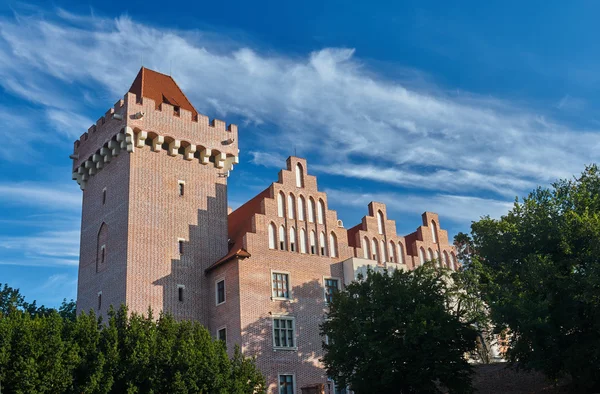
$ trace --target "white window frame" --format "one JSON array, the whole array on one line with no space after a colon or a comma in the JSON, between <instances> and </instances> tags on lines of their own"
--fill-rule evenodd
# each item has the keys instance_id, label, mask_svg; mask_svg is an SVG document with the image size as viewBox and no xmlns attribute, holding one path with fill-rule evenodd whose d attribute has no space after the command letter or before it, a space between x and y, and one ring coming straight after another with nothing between
<instances>
[{"instance_id":1,"label":"white window frame","mask_svg":"<svg viewBox=\"0 0 600 394\"><path fill-rule=\"evenodd\" d=\"M180 197L184 197L185 195L185 186L186 182L182 180L178 180L178 196ZM183 185L183 193L180 192L180 185Z\"/></svg>"},{"instance_id":2,"label":"white window frame","mask_svg":"<svg viewBox=\"0 0 600 394\"><path fill-rule=\"evenodd\" d=\"M219 340L220 340L219 336L219 332L222 330L225 330L225 335L226 337L224 342L225 342L226 345L228 341L227 325L226 327L225 325L220 327L219 327L216 332L216 339Z\"/></svg>"},{"instance_id":3,"label":"white window frame","mask_svg":"<svg viewBox=\"0 0 600 394\"><path fill-rule=\"evenodd\" d=\"M226 282L224 277L221 277L215 280L215 305L218 306L224 304L226 301L226 291L227 287L226 286ZM218 301L218 283L219 283L222 282L224 283L224 288L223 301L221 302Z\"/></svg>"},{"instance_id":4,"label":"white window frame","mask_svg":"<svg viewBox=\"0 0 600 394\"><path fill-rule=\"evenodd\" d=\"M298 351L297 335L296 318L297 317L286 314L273 314L271 321L272 342L274 351ZM294 341L294 346L290 347L275 346L275 325L274 323L275 319L287 320L291 320L292 322L293 337Z\"/></svg>"},{"instance_id":5,"label":"white window frame","mask_svg":"<svg viewBox=\"0 0 600 394\"><path fill-rule=\"evenodd\" d=\"M296 381L296 377L295 373L287 372L283 372L285 373L278 373L277 378L277 394L279 394L281 391L280 377L283 376L287 376L291 375L292 377L292 385L293 383L292 391L294 394L297 392L296 387L297 389Z\"/></svg>"},{"instance_id":6,"label":"white window frame","mask_svg":"<svg viewBox=\"0 0 600 394\"><path fill-rule=\"evenodd\" d=\"M271 296L271 300L276 301L288 301L292 300L292 295L291 276L290 272L281 270L271 269L270 272L269 283ZM287 288L288 297L276 297L274 293L273 286L273 274L282 274L287 275L287 282L288 290Z\"/></svg>"},{"instance_id":7,"label":"white window frame","mask_svg":"<svg viewBox=\"0 0 600 394\"><path fill-rule=\"evenodd\" d=\"M186 292L182 291L181 295L182 294L181 300L179 299L180 289L185 290L185 285L181 284L177 284L177 293L178 301L179 303L183 303L185 301L184 298L184 293Z\"/></svg>"},{"instance_id":8,"label":"white window frame","mask_svg":"<svg viewBox=\"0 0 600 394\"><path fill-rule=\"evenodd\" d=\"M325 302L326 305L328 305L327 297L327 293L326 291L327 289L326 284L326 280L329 279L337 280L337 290L340 291L341 289L341 278L337 277L329 276L324 276L322 277L323 281L322 283L323 289L323 298Z\"/></svg>"}]
</instances>

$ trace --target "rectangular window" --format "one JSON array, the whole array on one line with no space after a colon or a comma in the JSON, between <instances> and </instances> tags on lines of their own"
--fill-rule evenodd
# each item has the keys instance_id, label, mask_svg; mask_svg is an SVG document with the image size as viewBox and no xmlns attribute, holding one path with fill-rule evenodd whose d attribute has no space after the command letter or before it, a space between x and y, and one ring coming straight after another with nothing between
<instances>
[{"instance_id":1,"label":"rectangular window","mask_svg":"<svg viewBox=\"0 0 600 394\"><path fill-rule=\"evenodd\" d=\"M179 196L184 196L185 187L185 183L183 181L179 181L178 184L179 192Z\"/></svg>"},{"instance_id":2,"label":"rectangular window","mask_svg":"<svg viewBox=\"0 0 600 394\"><path fill-rule=\"evenodd\" d=\"M227 342L227 339L226 328L221 328L223 329L218 330L217 337L218 340L225 342Z\"/></svg>"},{"instance_id":3,"label":"rectangular window","mask_svg":"<svg viewBox=\"0 0 600 394\"><path fill-rule=\"evenodd\" d=\"M293 317L278 317L273 319L273 327L274 347L279 348L283 348L292 349L296 347L295 338L295 321Z\"/></svg>"},{"instance_id":4,"label":"rectangular window","mask_svg":"<svg viewBox=\"0 0 600 394\"><path fill-rule=\"evenodd\" d=\"M102 292L99 292L98 295L98 310L101 310L102 304Z\"/></svg>"},{"instance_id":5,"label":"rectangular window","mask_svg":"<svg viewBox=\"0 0 600 394\"><path fill-rule=\"evenodd\" d=\"M106 201L106 188L104 188L102 192L102 204L104 205Z\"/></svg>"},{"instance_id":6,"label":"rectangular window","mask_svg":"<svg viewBox=\"0 0 600 394\"><path fill-rule=\"evenodd\" d=\"M179 302L183 302L184 298L184 286L182 285L178 285L178 300Z\"/></svg>"},{"instance_id":7,"label":"rectangular window","mask_svg":"<svg viewBox=\"0 0 600 394\"><path fill-rule=\"evenodd\" d=\"M225 280L222 280L216 283L216 301L217 305L225 302Z\"/></svg>"},{"instance_id":8,"label":"rectangular window","mask_svg":"<svg viewBox=\"0 0 600 394\"><path fill-rule=\"evenodd\" d=\"M100 264L103 264L105 261L105 245L103 245L102 244L101 249Z\"/></svg>"},{"instance_id":9,"label":"rectangular window","mask_svg":"<svg viewBox=\"0 0 600 394\"><path fill-rule=\"evenodd\" d=\"M338 279L328 278L327 278L323 281L325 281L325 299L327 303L330 303L333 297L333 294L339 290L339 283Z\"/></svg>"},{"instance_id":10,"label":"rectangular window","mask_svg":"<svg viewBox=\"0 0 600 394\"><path fill-rule=\"evenodd\" d=\"M311 254L315 254L316 251L315 246L316 245L311 245Z\"/></svg>"},{"instance_id":11,"label":"rectangular window","mask_svg":"<svg viewBox=\"0 0 600 394\"><path fill-rule=\"evenodd\" d=\"M281 240L280 243L280 250L284 250L285 248L285 241Z\"/></svg>"},{"instance_id":12,"label":"rectangular window","mask_svg":"<svg viewBox=\"0 0 600 394\"><path fill-rule=\"evenodd\" d=\"M290 242L290 249L293 253L295 250L295 244L292 240L292 242Z\"/></svg>"},{"instance_id":13,"label":"rectangular window","mask_svg":"<svg viewBox=\"0 0 600 394\"><path fill-rule=\"evenodd\" d=\"M180 240L182 239L178 240L178 248L179 254L183 254L184 252L184 240Z\"/></svg>"},{"instance_id":14,"label":"rectangular window","mask_svg":"<svg viewBox=\"0 0 600 394\"><path fill-rule=\"evenodd\" d=\"M272 294L273 298L289 298L289 275L284 273L272 272Z\"/></svg>"},{"instance_id":15,"label":"rectangular window","mask_svg":"<svg viewBox=\"0 0 600 394\"><path fill-rule=\"evenodd\" d=\"M294 379L293 375L279 375L279 394L295 394L294 387Z\"/></svg>"},{"instance_id":16,"label":"rectangular window","mask_svg":"<svg viewBox=\"0 0 600 394\"><path fill-rule=\"evenodd\" d=\"M323 257L326 253L325 252L325 247L323 246L321 246L321 254Z\"/></svg>"}]
</instances>

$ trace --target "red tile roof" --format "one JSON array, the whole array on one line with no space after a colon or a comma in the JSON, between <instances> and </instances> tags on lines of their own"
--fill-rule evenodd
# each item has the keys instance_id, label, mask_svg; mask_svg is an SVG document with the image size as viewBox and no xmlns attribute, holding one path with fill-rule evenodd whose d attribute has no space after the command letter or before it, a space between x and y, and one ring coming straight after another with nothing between
<instances>
[{"instance_id":1,"label":"red tile roof","mask_svg":"<svg viewBox=\"0 0 600 394\"><path fill-rule=\"evenodd\" d=\"M246 258L251 256L250 253L243 248L243 238L245 234L252 231L252 219L254 215L261 212L261 204L263 199L270 197L270 187L269 187L228 215L228 233L230 241L230 247L229 251L226 255L206 269L207 272L235 258Z\"/></svg>"},{"instance_id":2,"label":"red tile roof","mask_svg":"<svg viewBox=\"0 0 600 394\"><path fill-rule=\"evenodd\" d=\"M161 103L166 103L186 110L192 112L192 119L197 119L199 114L171 76L167 75L142 67L128 91L135 94L139 97L144 97L154 100L157 110Z\"/></svg>"}]
</instances>

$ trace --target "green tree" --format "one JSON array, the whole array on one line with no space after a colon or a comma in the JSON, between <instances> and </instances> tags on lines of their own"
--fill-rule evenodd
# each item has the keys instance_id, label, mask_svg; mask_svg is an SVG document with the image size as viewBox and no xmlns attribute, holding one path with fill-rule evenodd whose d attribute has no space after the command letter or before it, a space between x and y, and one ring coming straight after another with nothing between
<instances>
[{"instance_id":1,"label":"green tree","mask_svg":"<svg viewBox=\"0 0 600 394\"><path fill-rule=\"evenodd\" d=\"M429 262L424 266L410 272L396 271L389 274L369 271L367 277L352 283L333 297L327 319L321 326L321 331L329 340L323 345L326 352L323 361L329 376L334 377L341 386L349 385L357 394L379 392L411 393L440 392L445 387L452 393L471 392L471 369L464 355L475 347L476 331L465 307L457 305L457 282L451 278L449 270L435 268L434 263Z\"/></svg>"},{"instance_id":2,"label":"green tree","mask_svg":"<svg viewBox=\"0 0 600 394\"><path fill-rule=\"evenodd\" d=\"M543 371L549 378L556 379L564 375L570 375L578 391L600 391L600 174L597 166L593 165L586 168L579 178L557 181L549 188L538 188L521 201L516 201L512 209L497 221L487 216L472 224L473 243L476 251L472 258L481 264L481 288L491 311L492 318L498 329L510 328L508 359L524 368Z\"/></svg>"}]
</instances>

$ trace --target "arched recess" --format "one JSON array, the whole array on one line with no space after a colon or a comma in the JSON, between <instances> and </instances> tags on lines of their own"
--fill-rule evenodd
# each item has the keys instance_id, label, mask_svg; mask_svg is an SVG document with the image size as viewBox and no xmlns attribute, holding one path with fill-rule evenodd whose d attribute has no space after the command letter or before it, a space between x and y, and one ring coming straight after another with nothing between
<instances>
[{"instance_id":1,"label":"arched recess","mask_svg":"<svg viewBox=\"0 0 600 394\"><path fill-rule=\"evenodd\" d=\"M451 256L452 270L457 270L458 268L458 263L455 255L454 252L451 252Z\"/></svg>"},{"instance_id":2,"label":"arched recess","mask_svg":"<svg viewBox=\"0 0 600 394\"><path fill-rule=\"evenodd\" d=\"M277 205L278 213L278 217L284 217L285 209L285 196L283 192L279 192L278 195L277 201L278 207Z\"/></svg>"},{"instance_id":3,"label":"arched recess","mask_svg":"<svg viewBox=\"0 0 600 394\"><path fill-rule=\"evenodd\" d=\"M294 252L297 251L296 246L296 231L294 227L291 227L289 233L289 239L290 251Z\"/></svg>"},{"instance_id":4,"label":"arched recess","mask_svg":"<svg viewBox=\"0 0 600 394\"><path fill-rule=\"evenodd\" d=\"M321 199L319 199L318 208L318 222L319 224L323 224L324 222L325 208L324 201Z\"/></svg>"},{"instance_id":5,"label":"arched recess","mask_svg":"<svg viewBox=\"0 0 600 394\"><path fill-rule=\"evenodd\" d=\"M404 255L404 248L401 242L398 242L398 263L403 264L405 264Z\"/></svg>"},{"instance_id":6,"label":"arched recess","mask_svg":"<svg viewBox=\"0 0 600 394\"><path fill-rule=\"evenodd\" d=\"M305 219L305 200L303 196L299 196L298 199L298 208L297 206L298 212L298 220L304 221Z\"/></svg>"},{"instance_id":7,"label":"arched recess","mask_svg":"<svg viewBox=\"0 0 600 394\"><path fill-rule=\"evenodd\" d=\"M286 234L285 229L283 225L281 225L279 231L279 243L280 250L285 250L286 248Z\"/></svg>"},{"instance_id":8,"label":"arched recess","mask_svg":"<svg viewBox=\"0 0 600 394\"><path fill-rule=\"evenodd\" d=\"M288 218L290 219L294 219L295 217L295 199L294 195L290 193L288 196Z\"/></svg>"},{"instance_id":9,"label":"arched recess","mask_svg":"<svg viewBox=\"0 0 600 394\"><path fill-rule=\"evenodd\" d=\"M370 243L369 239L365 236L362 241L363 257L370 260L372 257L370 251Z\"/></svg>"},{"instance_id":10,"label":"arched recess","mask_svg":"<svg viewBox=\"0 0 600 394\"><path fill-rule=\"evenodd\" d=\"M380 210L377 213L378 234L384 234L384 219L383 214Z\"/></svg>"},{"instance_id":11,"label":"arched recess","mask_svg":"<svg viewBox=\"0 0 600 394\"><path fill-rule=\"evenodd\" d=\"M433 259L433 252L431 248L430 247L427 251L427 259L428 261L432 261Z\"/></svg>"},{"instance_id":12,"label":"arched recess","mask_svg":"<svg viewBox=\"0 0 600 394\"><path fill-rule=\"evenodd\" d=\"M431 224L432 239L434 243L438 243L438 238L437 233L438 235L437 226L436 224L432 219Z\"/></svg>"},{"instance_id":13,"label":"arched recess","mask_svg":"<svg viewBox=\"0 0 600 394\"><path fill-rule=\"evenodd\" d=\"M316 211L315 202L313 198L311 196L309 199L308 219L308 221L312 223L313 222L315 221Z\"/></svg>"},{"instance_id":14,"label":"arched recess","mask_svg":"<svg viewBox=\"0 0 600 394\"><path fill-rule=\"evenodd\" d=\"M451 265L450 265L447 251L444 251L443 254L443 262L444 266L450 269L452 269Z\"/></svg>"},{"instance_id":15,"label":"arched recess","mask_svg":"<svg viewBox=\"0 0 600 394\"><path fill-rule=\"evenodd\" d=\"M104 267L106 260L106 256L107 250L106 250L108 238L108 226L103 222L100 227L98 232L97 239L97 252L96 265L97 271Z\"/></svg>"},{"instance_id":16,"label":"arched recess","mask_svg":"<svg viewBox=\"0 0 600 394\"><path fill-rule=\"evenodd\" d=\"M319 236L320 255L325 256L327 255L327 247L325 233L322 231Z\"/></svg>"},{"instance_id":17,"label":"arched recess","mask_svg":"<svg viewBox=\"0 0 600 394\"><path fill-rule=\"evenodd\" d=\"M398 263L397 255L396 253L396 249L393 241L390 241L389 244L389 248L388 253L390 262L394 263Z\"/></svg>"},{"instance_id":18,"label":"arched recess","mask_svg":"<svg viewBox=\"0 0 600 394\"><path fill-rule=\"evenodd\" d=\"M380 248L379 252L380 258L380 263L382 263L387 260L386 252L386 248L385 241L381 240L380 243Z\"/></svg>"},{"instance_id":19,"label":"arched recess","mask_svg":"<svg viewBox=\"0 0 600 394\"><path fill-rule=\"evenodd\" d=\"M304 228L303 227L300 231L300 252L302 253L306 253L307 251L307 239L306 232Z\"/></svg>"},{"instance_id":20,"label":"arched recess","mask_svg":"<svg viewBox=\"0 0 600 394\"><path fill-rule=\"evenodd\" d=\"M316 235L314 230L311 230L310 235L310 253L312 254L316 254L317 250L316 249Z\"/></svg>"},{"instance_id":21,"label":"arched recess","mask_svg":"<svg viewBox=\"0 0 600 394\"><path fill-rule=\"evenodd\" d=\"M276 239L276 227L274 223L270 223L268 227L268 232L269 248L272 249L276 249L277 240Z\"/></svg>"},{"instance_id":22,"label":"arched recess","mask_svg":"<svg viewBox=\"0 0 600 394\"><path fill-rule=\"evenodd\" d=\"M329 245L330 253L330 257L337 257L338 255L338 247L336 234L333 232L331 232L330 235Z\"/></svg>"},{"instance_id":23,"label":"arched recess","mask_svg":"<svg viewBox=\"0 0 600 394\"><path fill-rule=\"evenodd\" d=\"M419 250L419 254L420 264L421 266L425 264L425 251L423 247L422 246Z\"/></svg>"},{"instance_id":24,"label":"arched recess","mask_svg":"<svg viewBox=\"0 0 600 394\"><path fill-rule=\"evenodd\" d=\"M304 187L304 171L302 166L299 162L296 166L296 186L300 188Z\"/></svg>"},{"instance_id":25,"label":"arched recess","mask_svg":"<svg viewBox=\"0 0 600 394\"><path fill-rule=\"evenodd\" d=\"M379 250L378 243L376 238L373 238L372 241L371 245L371 249L372 255L373 253L372 259L378 262L380 262Z\"/></svg>"},{"instance_id":26,"label":"arched recess","mask_svg":"<svg viewBox=\"0 0 600 394\"><path fill-rule=\"evenodd\" d=\"M438 267L442 267L442 264L439 253L436 249L435 254L436 263Z\"/></svg>"}]
</instances>

